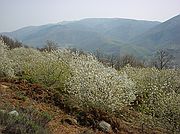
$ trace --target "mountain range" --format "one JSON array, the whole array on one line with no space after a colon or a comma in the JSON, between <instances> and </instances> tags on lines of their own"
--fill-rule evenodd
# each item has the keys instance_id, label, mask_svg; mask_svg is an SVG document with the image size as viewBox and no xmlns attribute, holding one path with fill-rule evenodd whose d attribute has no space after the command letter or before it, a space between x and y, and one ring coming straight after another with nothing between
<instances>
[{"instance_id":1,"label":"mountain range","mask_svg":"<svg viewBox=\"0 0 180 134\"><path fill-rule=\"evenodd\" d=\"M175 48L180 47L180 15L178 15L154 27L149 30L142 35L134 39L132 43L135 44L141 45L141 46L149 48L154 47L159 48L157 47L162 48L160 47Z\"/></svg>"},{"instance_id":2,"label":"mountain range","mask_svg":"<svg viewBox=\"0 0 180 134\"><path fill-rule=\"evenodd\" d=\"M155 50L162 48L170 49L172 52L176 52L176 55L180 55L180 15L178 15L164 22L152 21L137 20L117 18L89 18L76 21L66 21L54 24L50 24L39 26L31 26L22 28L15 31L3 33L0 34L6 35L23 42L24 44L29 45L35 47L41 47L45 44L47 40L51 40L57 43L61 47L73 47L93 52L94 51L99 50L107 54L118 54L122 55L127 54L133 54L139 57L151 55Z\"/></svg>"}]
</instances>

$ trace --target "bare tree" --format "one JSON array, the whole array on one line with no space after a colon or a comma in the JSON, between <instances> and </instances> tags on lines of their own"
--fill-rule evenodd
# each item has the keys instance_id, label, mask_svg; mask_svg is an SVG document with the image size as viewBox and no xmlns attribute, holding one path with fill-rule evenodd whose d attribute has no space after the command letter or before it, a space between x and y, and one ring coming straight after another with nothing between
<instances>
[{"instance_id":1,"label":"bare tree","mask_svg":"<svg viewBox=\"0 0 180 134\"><path fill-rule=\"evenodd\" d=\"M1 35L0 37L9 48L10 49L18 48L19 47L23 47L24 45L23 46L22 42L17 41L19 40L14 40L8 37L9 36Z\"/></svg>"},{"instance_id":2,"label":"bare tree","mask_svg":"<svg viewBox=\"0 0 180 134\"><path fill-rule=\"evenodd\" d=\"M173 61L175 57L166 50L161 49L157 51L155 55L153 60L153 64L156 68L160 69L171 68L173 65Z\"/></svg>"},{"instance_id":3,"label":"bare tree","mask_svg":"<svg viewBox=\"0 0 180 134\"><path fill-rule=\"evenodd\" d=\"M108 58L110 66L113 68L115 65L116 56L112 54L112 56L111 54Z\"/></svg>"},{"instance_id":4,"label":"bare tree","mask_svg":"<svg viewBox=\"0 0 180 134\"><path fill-rule=\"evenodd\" d=\"M116 59L115 68L116 70L120 70L121 66L121 57L119 56L118 55Z\"/></svg>"},{"instance_id":5,"label":"bare tree","mask_svg":"<svg viewBox=\"0 0 180 134\"><path fill-rule=\"evenodd\" d=\"M46 45L42 48L38 49L41 51L45 51L50 52L54 50L57 50L58 48L57 42L56 44L54 41L47 40L46 43Z\"/></svg>"},{"instance_id":6,"label":"bare tree","mask_svg":"<svg viewBox=\"0 0 180 134\"><path fill-rule=\"evenodd\" d=\"M144 67L144 63L139 60L134 56L132 55L127 55L129 54L123 56L118 60L121 60L117 63L120 63L120 66L123 67L127 65L128 64L132 66L133 67Z\"/></svg>"},{"instance_id":7,"label":"bare tree","mask_svg":"<svg viewBox=\"0 0 180 134\"><path fill-rule=\"evenodd\" d=\"M94 54L99 62L100 60L101 62L102 54L98 48L94 53Z\"/></svg>"}]
</instances>

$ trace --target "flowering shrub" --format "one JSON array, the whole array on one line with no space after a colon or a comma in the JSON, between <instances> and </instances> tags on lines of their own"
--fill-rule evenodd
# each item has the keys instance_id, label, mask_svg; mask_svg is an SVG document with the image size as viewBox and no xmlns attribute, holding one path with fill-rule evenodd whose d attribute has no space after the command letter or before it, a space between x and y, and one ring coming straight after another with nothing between
<instances>
[{"instance_id":1,"label":"flowering shrub","mask_svg":"<svg viewBox=\"0 0 180 134\"><path fill-rule=\"evenodd\" d=\"M158 124L171 130L171 132L180 132L180 76L180 70L172 70L168 69L164 70L158 70L154 68L135 68L127 66L118 71L112 68L105 67L101 62L100 64L92 54L79 54L78 52L74 53L67 50L60 49L49 52L41 52L37 50L29 48L21 48L9 49L0 39L0 76L12 77L16 77L20 76L33 82L37 82L50 87L63 89L78 100L79 105L85 108L96 108L111 112L115 112L119 110L123 107L133 102L137 101L138 97L140 97L139 103L138 103L135 108L146 116L143 117L150 117L150 121L155 125Z\"/></svg>"},{"instance_id":2,"label":"flowering shrub","mask_svg":"<svg viewBox=\"0 0 180 134\"><path fill-rule=\"evenodd\" d=\"M0 77L4 76L9 77L14 77L13 63L12 60L9 59L7 55L8 53L8 48L1 39L0 42Z\"/></svg>"},{"instance_id":3,"label":"flowering shrub","mask_svg":"<svg viewBox=\"0 0 180 134\"><path fill-rule=\"evenodd\" d=\"M136 108L143 113L152 117L151 121L154 125L161 124L161 126L165 127L170 130L174 132L180 131L180 121L179 123L180 117L180 96L179 91L180 83L179 74L179 70L158 70L154 68L145 68L141 69L129 67L126 67L121 70L126 71L129 76L136 84L137 95L142 97L141 98L141 103Z\"/></svg>"},{"instance_id":4,"label":"flowering shrub","mask_svg":"<svg viewBox=\"0 0 180 134\"><path fill-rule=\"evenodd\" d=\"M121 109L121 108L135 99L135 93L133 89L133 88L135 84L128 78L126 73L124 72L123 71L120 75L115 69L111 68L107 68L103 66L104 65L100 63L91 55L82 55L74 54L69 64L70 67L73 72L72 73L72 77L70 77L68 84L67 82L68 88L68 92L74 95L80 100L80 104L84 107L94 107L106 110L113 111Z\"/></svg>"},{"instance_id":5,"label":"flowering shrub","mask_svg":"<svg viewBox=\"0 0 180 134\"><path fill-rule=\"evenodd\" d=\"M129 103L135 99L135 93L133 89L134 84L127 76L126 72L119 73L114 69L105 67L95 59L96 58L89 54L83 55L85 54L72 53L67 50L58 50L50 52L41 52L37 50L30 48L16 48L9 51L2 43L1 48L2 58L1 63L6 65L10 67L5 70L1 67L1 71L6 73L10 70L12 70L12 75L21 76L24 78L34 82L42 83L43 85L55 87L62 87L67 86L66 91L73 95L78 99L80 104L84 107L96 107L111 111L117 110ZM6 60L8 62L7 64L2 60Z\"/></svg>"},{"instance_id":6,"label":"flowering shrub","mask_svg":"<svg viewBox=\"0 0 180 134\"><path fill-rule=\"evenodd\" d=\"M63 87L68 76L70 71L69 70L67 64L62 61L61 57L59 57L52 53L45 52L41 52L37 50L30 48L23 48L23 47L10 50L1 41L0 48L0 74L5 76L12 77L21 75L23 77L33 82L37 82L50 87L50 86L59 88Z\"/></svg>"},{"instance_id":7,"label":"flowering shrub","mask_svg":"<svg viewBox=\"0 0 180 134\"><path fill-rule=\"evenodd\" d=\"M37 82L50 87L50 86L55 87L63 87L67 78L69 74L69 70L67 65L61 60L61 58L56 56L55 54L46 52L40 52L34 49L21 48L17 48L12 50L11 49L10 55L17 55L14 57L12 56L13 61L15 61L20 66L20 70L23 70L23 75L25 78L35 82Z\"/></svg>"}]
</instances>

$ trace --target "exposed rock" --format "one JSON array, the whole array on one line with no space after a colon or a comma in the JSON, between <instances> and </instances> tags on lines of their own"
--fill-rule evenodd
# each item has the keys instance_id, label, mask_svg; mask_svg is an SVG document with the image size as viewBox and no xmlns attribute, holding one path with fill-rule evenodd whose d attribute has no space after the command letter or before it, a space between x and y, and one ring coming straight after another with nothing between
<instances>
[{"instance_id":1,"label":"exposed rock","mask_svg":"<svg viewBox=\"0 0 180 134\"><path fill-rule=\"evenodd\" d=\"M110 133L112 132L112 129L110 124L104 121L100 121L99 123L99 127L102 131Z\"/></svg>"},{"instance_id":2,"label":"exposed rock","mask_svg":"<svg viewBox=\"0 0 180 134\"><path fill-rule=\"evenodd\" d=\"M16 110L12 110L14 111L9 112L9 115L18 116L19 116L19 114Z\"/></svg>"},{"instance_id":3,"label":"exposed rock","mask_svg":"<svg viewBox=\"0 0 180 134\"><path fill-rule=\"evenodd\" d=\"M1 88L7 89L9 87L5 85L0 85Z\"/></svg>"},{"instance_id":4,"label":"exposed rock","mask_svg":"<svg viewBox=\"0 0 180 134\"><path fill-rule=\"evenodd\" d=\"M0 84L0 97L5 95L8 89L9 89L8 86Z\"/></svg>"},{"instance_id":5,"label":"exposed rock","mask_svg":"<svg viewBox=\"0 0 180 134\"><path fill-rule=\"evenodd\" d=\"M66 118L65 118L60 121L64 124L65 123L66 123L70 125L77 125L78 124L76 119L72 118L68 118L70 117Z\"/></svg>"},{"instance_id":6,"label":"exposed rock","mask_svg":"<svg viewBox=\"0 0 180 134\"><path fill-rule=\"evenodd\" d=\"M0 108L0 112L4 114L5 113L7 112L5 110L1 110Z\"/></svg>"}]
</instances>

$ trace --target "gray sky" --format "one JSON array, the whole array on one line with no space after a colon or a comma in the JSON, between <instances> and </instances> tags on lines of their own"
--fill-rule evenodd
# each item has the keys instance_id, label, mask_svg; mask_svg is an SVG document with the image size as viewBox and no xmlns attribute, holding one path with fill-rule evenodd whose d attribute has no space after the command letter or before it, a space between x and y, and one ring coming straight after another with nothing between
<instances>
[{"instance_id":1,"label":"gray sky","mask_svg":"<svg viewBox=\"0 0 180 134\"><path fill-rule=\"evenodd\" d=\"M92 18L96 17L105 18L127 18L132 19L149 20L164 21L176 15L180 14L180 0L0 0L0 32L10 31L15 30L22 27L32 25L40 25L50 23L56 23L61 21L76 20L86 18Z\"/></svg>"}]
</instances>

